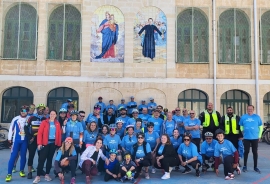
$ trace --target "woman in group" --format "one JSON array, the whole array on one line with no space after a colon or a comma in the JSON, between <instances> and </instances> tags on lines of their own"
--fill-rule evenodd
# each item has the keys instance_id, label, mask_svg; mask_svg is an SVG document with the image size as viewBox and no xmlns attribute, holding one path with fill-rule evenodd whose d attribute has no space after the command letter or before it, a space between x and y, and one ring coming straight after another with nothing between
<instances>
[{"instance_id":1,"label":"woman in group","mask_svg":"<svg viewBox=\"0 0 270 184\"><path fill-rule=\"evenodd\" d=\"M147 179L151 178L149 177L149 173L148 171L151 164L151 148L149 143L145 142L145 138L144 134L140 132L140 133L137 134L137 143L134 144L131 151L132 155L132 159L136 164L137 165L136 169L135 180L139 175L143 167L145 168L145 178Z\"/></svg>"},{"instance_id":2,"label":"woman in group","mask_svg":"<svg viewBox=\"0 0 270 184\"><path fill-rule=\"evenodd\" d=\"M73 140L71 137L67 137L58 151L55 160L54 164L55 172L59 178L62 184L63 182L64 184L64 175L65 171L71 171L71 179L70 184L74 184L76 183L75 179L76 163L77 156L74 145L73 144Z\"/></svg>"},{"instance_id":3,"label":"woman in group","mask_svg":"<svg viewBox=\"0 0 270 184\"><path fill-rule=\"evenodd\" d=\"M106 156L109 156L109 151L113 149L117 150L121 150L121 141L120 136L116 134L116 130L117 128L115 124L110 124L109 126L110 130L110 134L106 135L104 139L104 144L106 151ZM120 162L121 161L120 158L118 158Z\"/></svg>"},{"instance_id":4,"label":"woman in group","mask_svg":"<svg viewBox=\"0 0 270 184\"><path fill-rule=\"evenodd\" d=\"M90 176L92 175L96 175L98 171L97 172L97 167L96 167L99 161L100 156L102 160L104 160L107 165L109 164L109 160L107 158L103 153L101 149L103 143L102 139L99 138L98 137L94 143L94 146L88 146L81 156L81 160L79 164L79 165L81 169L86 175L86 184L90 184Z\"/></svg>"},{"instance_id":5,"label":"woman in group","mask_svg":"<svg viewBox=\"0 0 270 184\"><path fill-rule=\"evenodd\" d=\"M82 152L90 145L93 145L98 135L98 130L97 123L95 121L91 121L93 122L87 124L86 129L85 131L84 129L83 140L83 146L84 144Z\"/></svg>"},{"instance_id":6,"label":"woman in group","mask_svg":"<svg viewBox=\"0 0 270 184\"><path fill-rule=\"evenodd\" d=\"M154 166L156 155L156 151L157 147L160 142L160 138L158 133L156 132L154 132L154 123L152 122L148 122L147 125L147 132L145 134L145 141L150 144L152 157L152 171L151 171L153 174L156 173L156 170Z\"/></svg>"},{"instance_id":7,"label":"woman in group","mask_svg":"<svg viewBox=\"0 0 270 184\"><path fill-rule=\"evenodd\" d=\"M116 134L119 135L121 139L123 138L125 130L125 127L123 127L123 120L121 119L117 119L116 123L117 127L117 130Z\"/></svg>"},{"instance_id":8,"label":"woman in group","mask_svg":"<svg viewBox=\"0 0 270 184\"><path fill-rule=\"evenodd\" d=\"M104 141L105 136L109 134L110 133L109 130L109 126L105 124L103 125L102 125L101 129L101 133L99 134Z\"/></svg>"},{"instance_id":9,"label":"woman in group","mask_svg":"<svg viewBox=\"0 0 270 184\"><path fill-rule=\"evenodd\" d=\"M137 138L136 137L134 134L134 127L133 125L129 125L126 127L127 135L124 136L121 143L123 153L127 151L131 152L131 149L133 145L137 142Z\"/></svg>"},{"instance_id":10,"label":"woman in group","mask_svg":"<svg viewBox=\"0 0 270 184\"><path fill-rule=\"evenodd\" d=\"M187 166L190 165L196 170L196 176L199 177L200 177L200 173L199 168L200 167L202 162L202 158L200 154L199 154L197 150L197 146L193 143L191 141L191 134L187 132L188 133L185 133L183 137L184 143L183 143L179 146L178 153L181 165L186 169L181 173L186 174L191 172L191 169Z\"/></svg>"},{"instance_id":11,"label":"woman in group","mask_svg":"<svg viewBox=\"0 0 270 184\"><path fill-rule=\"evenodd\" d=\"M137 118L136 121L134 129L135 134L139 133L140 132L144 133L144 129L142 125L142 119L141 118Z\"/></svg>"},{"instance_id":12,"label":"woman in group","mask_svg":"<svg viewBox=\"0 0 270 184\"><path fill-rule=\"evenodd\" d=\"M162 179L169 179L170 177L170 173L174 167L179 165L179 159L177 153L174 148L172 144L168 135L167 134L163 134L161 137L161 141L157 147L156 160L155 167L160 169L164 169L165 173L161 178Z\"/></svg>"},{"instance_id":13,"label":"woman in group","mask_svg":"<svg viewBox=\"0 0 270 184\"><path fill-rule=\"evenodd\" d=\"M182 142L182 138L179 133L178 129L174 129L173 132L173 134L170 138L170 140L175 150L177 151L179 147Z\"/></svg>"},{"instance_id":14,"label":"woman in group","mask_svg":"<svg viewBox=\"0 0 270 184\"><path fill-rule=\"evenodd\" d=\"M37 175L34 181L32 182L35 184L40 182L40 177L42 173L44 164L46 160L46 172L45 179L46 181L50 181L52 180L50 176L49 175L52 164L52 161L56 148L61 146L62 131L61 130L60 124L57 120L57 113L55 110L51 110L49 114L50 117L47 119L42 121L38 131L37 137L37 141L39 154L37 171Z\"/></svg>"}]
</instances>

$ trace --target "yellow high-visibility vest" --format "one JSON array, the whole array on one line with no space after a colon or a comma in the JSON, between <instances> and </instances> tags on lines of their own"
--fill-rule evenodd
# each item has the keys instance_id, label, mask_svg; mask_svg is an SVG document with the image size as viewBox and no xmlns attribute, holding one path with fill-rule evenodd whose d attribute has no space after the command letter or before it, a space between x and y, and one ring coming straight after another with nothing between
<instances>
[{"instance_id":1,"label":"yellow high-visibility vest","mask_svg":"<svg viewBox=\"0 0 270 184\"><path fill-rule=\"evenodd\" d=\"M206 109L204 112L204 118L203 127L208 127L210 124L210 115ZM216 111L214 111L213 110L212 115L214 122L215 126L218 127L219 125L218 119Z\"/></svg>"},{"instance_id":2,"label":"yellow high-visibility vest","mask_svg":"<svg viewBox=\"0 0 270 184\"><path fill-rule=\"evenodd\" d=\"M231 125L232 126L232 133L235 134L239 134L239 130L237 130L237 126L236 115L234 114L231 119L231 124L230 126L230 121L229 117L226 115L225 116L225 134L229 134L230 132L230 127Z\"/></svg>"}]
</instances>

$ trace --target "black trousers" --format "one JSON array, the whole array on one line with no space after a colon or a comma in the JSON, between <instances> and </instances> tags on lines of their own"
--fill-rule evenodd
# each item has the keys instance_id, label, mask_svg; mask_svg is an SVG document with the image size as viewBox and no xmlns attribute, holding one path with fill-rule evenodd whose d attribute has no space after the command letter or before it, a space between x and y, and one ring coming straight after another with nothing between
<instances>
[{"instance_id":1,"label":"black trousers","mask_svg":"<svg viewBox=\"0 0 270 184\"><path fill-rule=\"evenodd\" d=\"M258 139L254 139L250 140L249 139L245 139L243 142L244 146L244 166L247 166L247 162L248 156L250 149L250 145L252 148L253 158L254 164L254 168L257 167L258 153Z\"/></svg>"},{"instance_id":2,"label":"black trousers","mask_svg":"<svg viewBox=\"0 0 270 184\"><path fill-rule=\"evenodd\" d=\"M114 168L111 170L109 170L110 172L118 176L116 177L118 177L119 172L120 174L120 164L118 163L116 164L115 164ZM110 180L110 179L114 179L113 176L110 175L106 172L104 176L104 181L106 181L106 182Z\"/></svg>"},{"instance_id":3,"label":"black trousers","mask_svg":"<svg viewBox=\"0 0 270 184\"><path fill-rule=\"evenodd\" d=\"M198 170L201 165L200 161L199 160L195 160L195 161L188 163L189 164L184 167L187 169L189 169L188 165L192 166L194 170L195 169L196 169L197 164L198 164L198 168L197 168ZM186 160L186 158L182 157L183 162L187 161Z\"/></svg>"},{"instance_id":4,"label":"black trousers","mask_svg":"<svg viewBox=\"0 0 270 184\"><path fill-rule=\"evenodd\" d=\"M137 178L139 175L142 169L142 167L147 167L151 165L151 159L147 160L149 159L143 159L145 160L141 160L138 164L136 168L136 172L134 178Z\"/></svg>"},{"instance_id":5,"label":"black trousers","mask_svg":"<svg viewBox=\"0 0 270 184\"><path fill-rule=\"evenodd\" d=\"M169 167L172 167L179 166L180 162L179 158L167 157L160 160L161 166L161 167L158 166L156 162L155 165L155 167L159 169L164 169L165 172L169 172Z\"/></svg>"},{"instance_id":6,"label":"black trousers","mask_svg":"<svg viewBox=\"0 0 270 184\"><path fill-rule=\"evenodd\" d=\"M76 167L76 161L74 160L70 160L69 163L69 165L65 167L63 167L60 165L61 161L58 162L59 166L59 168L60 168L62 173L64 173L66 171L71 171L71 177L75 177Z\"/></svg>"},{"instance_id":7,"label":"black trousers","mask_svg":"<svg viewBox=\"0 0 270 184\"><path fill-rule=\"evenodd\" d=\"M234 169L233 168L234 157L230 155L226 157L223 159L224 164L223 162L224 166L224 175L227 176L228 176L228 173L233 173Z\"/></svg>"},{"instance_id":8,"label":"black trousers","mask_svg":"<svg viewBox=\"0 0 270 184\"><path fill-rule=\"evenodd\" d=\"M199 154L200 151L200 146L201 138L192 138L191 141L193 143L197 146L197 150Z\"/></svg>"},{"instance_id":9,"label":"black trousers","mask_svg":"<svg viewBox=\"0 0 270 184\"><path fill-rule=\"evenodd\" d=\"M56 148L56 147L53 142L52 144L49 144L43 147L39 152L38 165L37 172L37 176L41 176L43 169L43 167L46 160L46 174L49 174L50 172L51 166L52 168L52 161Z\"/></svg>"},{"instance_id":10,"label":"black trousers","mask_svg":"<svg viewBox=\"0 0 270 184\"><path fill-rule=\"evenodd\" d=\"M33 161L36 153L37 147L37 141L35 137L34 140L31 144L28 144L28 166L32 166L33 165Z\"/></svg>"},{"instance_id":11,"label":"black trousers","mask_svg":"<svg viewBox=\"0 0 270 184\"><path fill-rule=\"evenodd\" d=\"M77 155L76 166L77 168L79 154L81 154L81 148L79 146L75 146L75 150Z\"/></svg>"}]
</instances>

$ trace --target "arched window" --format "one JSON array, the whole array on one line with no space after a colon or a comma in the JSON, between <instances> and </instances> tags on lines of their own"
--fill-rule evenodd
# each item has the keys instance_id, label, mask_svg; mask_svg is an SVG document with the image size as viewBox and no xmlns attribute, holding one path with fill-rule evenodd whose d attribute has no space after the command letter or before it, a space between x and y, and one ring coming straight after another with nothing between
<instances>
[{"instance_id":1,"label":"arched window","mask_svg":"<svg viewBox=\"0 0 270 184\"><path fill-rule=\"evenodd\" d=\"M20 107L23 105L29 105L33 103L33 95L32 91L26 88L22 87L13 87L11 88L10 88L5 91L4 92L2 96L2 106L1 121L6 123L10 123L12 119L20 114Z\"/></svg>"},{"instance_id":2,"label":"arched window","mask_svg":"<svg viewBox=\"0 0 270 184\"><path fill-rule=\"evenodd\" d=\"M186 90L180 93L178 97L178 106L181 108L186 108L189 110L195 110L195 111L197 115L205 109L207 105L208 99L207 94L202 91L194 89L188 89L190 90Z\"/></svg>"},{"instance_id":3,"label":"arched window","mask_svg":"<svg viewBox=\"0 0 270 184\"><path fill-rule=\"evenodd\" d=\"M75 7L71 5L62 5L54 10L51 14L49 19L48 42L48 59L57 60L80 60L81 32L81 15L79 11Z\"/></svg>"},{"instance_id":4,"label":"arched window","mask_svg":"<svg viewBox=\"0 0 270 184\"><path fill-rule=\"evenodd\" d=\"M270 92L269 92L266 94L265 95L263 99L263 108L264 116L263 121L265 122L270 121Z\"/></svg>"},{"instance_id":5,"label":"arched window","mask_svg":"<svg viewBox=\"0 0 270 184\"><path fill-rule=\"evenodd\" d=\"M4 46L3 57L7 59L36 59L36 55L37 33L37 12L35 8L28 4L20 3L10 8L5 17L4 38Z\"/></svg>"},{"instance_id":6,"label":"arched window","mask_svg":"<svg viewBox=\"0 0 270 184\"><path fill-rule=\"evenodd\" d=\"M180 13L177 18L177 62L209 62L208 55L208 21L206 17L201 11L194 8L190 9L188 9Z\"/></svg>"},{"instance_id":7,"label":"arched window","mask_svg":"<svg viewBox=\"0 0 270 184\"><path fill-rule=\"evenodd\" d=\"M246 113L247 106L249 105L250 101L249 95L246 93L240 90L232 90L225 92L221 97L221 114L226 114L227 107L233 107L234 111L234 113L240 116L241 116Z\"/></svg>"},{"instance_id":8,"label":"arched window","mask_svg":"<svg viewBox=\"0 0 270 184\"><path fill-rule=\"evenodd\" d=\"M261 40L262 58L262 63L270 63L270 11L268 11L264 13L261 18Z\"/></svg>"},{"instance_id":9,"label":"arched window","mask_svg":"<svg viewBox=\"0 0 270 184\"><path fill-rule=\"evenodd\" d=\"M222 63L249 63L251 62L250 53L250 26L249 21L247 18L246 14L240 10L236 9L231 9L222 13L219 18L219 62Z\"/></svg>"},{"instance_id":10,"label":"arched window","mask_svg":"<svg viewBox=\"0 0 270 184\"><path fill-rule=\"evenodd\" d=\"M50 109L54 109L58 111L61 107L63 103L67 102L67 99L72 99L76 110L77 108L78 110L78 102L79 98L78 93L74 90L70 88L64 87L59 87L61 88L56 88L50 91L48 95L47 102L47 104Z\"/></svg>"}]
</instances>

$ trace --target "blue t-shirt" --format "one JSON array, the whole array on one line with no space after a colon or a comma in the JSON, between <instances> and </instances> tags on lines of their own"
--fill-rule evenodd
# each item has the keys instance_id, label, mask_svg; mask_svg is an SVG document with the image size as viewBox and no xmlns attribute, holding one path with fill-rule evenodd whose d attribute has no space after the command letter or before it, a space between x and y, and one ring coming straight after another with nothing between
<instances>
[{"instance_id":1,"label":"blue t-shirt","mask_svg":"<svg viewBox=\"0 0 270 184\"><path fill-rule=\"evenodd\" d=\"M143 108L147 108L147 105L144 104L140 104L138 107L139 113L142 114L142 110Z\"/></svg>"},{"instance_id":2,"label":"blue t-shirt","mask_svg":"<svg viewBox=\"0 0 270 184\"><path fill-rule=\"evenodd\" d=\"M243 138L245 139L259 139L259 126L262 126L262 121L260 117L256 114L251 115L245 114L240 119L239 125L244 127Z\"/></svg>"},{"instance_id":3,"label":"blue t-shirt","mask_svg":"<svg viewBox=\"0 0 270 184\"><path fill-rule=\"evenodd\" d=\"M169 137L173 135L173 131L177 126L176 122L174 121L176 120L170 120L172 121L166 120L165 119L164 125L165 131L167 135L168 133Z\"/></svg>"},{"instance_id":4,"label":"blue t-shirt","mask_svg":"<svg viewBox=\"0 0 270 184\"><path fill-rule=\"evenodd\" d=\"M147 106L148 110L148 114L151 115L152 115L152 109L154 109L158 106L157 105L155 102L151 103L151 102L147 104L148 108Z\"/></svg>"},{"instance_id":5,"label":"blue t-shirt","mask_svg":"<svg viewBox=\"0 0 270 184\"><path fill-rule=\"evenodd\" d=\"M123 127L126 128L126 126L129 124L127 124L129 119L131 118L127 116L123 117L121 116L117 118L116 119L116 123L118 119L119 121L119 119L123 121Z\"/></svg>"},{"instance_id":6,"label":"blue t-shirt","mask_svg":"<svg viewBox=\"0 0 270 184\"><path fill-rule=\"evenodd\" d=\"M199 119L196 118L192 120L189 118L190 119L186 119L184 122L184 126L187 127L191 127L196 126L196 125L200 127L201 123ZM200 128L197 130L189 130L190 134L191 134L192 138L200 138Z\"/></svg>"},{"instance_id":7,"label":"blue t-shirt","mask_svg":"<svg viewBox=\"0 0 270 184\"><path fill-rule=\"evenodd\" d=\"M158 133L159 135L160 133L163 122L163 120L162 119L158 117L159 118L152 117L148 119L148 122L153 122L154 124L154 131Z\"/></svg>"},{"instance_id":8,"label":"blue t-shirt","mask_svg":"<svg viewBox=\"0 0 270 184\"><path fill-rule=\"evenodd\" d=\"M115 134L113 137L109 134L110 135L106 135L104 141L104 145L108 147L110 150L113 149L118 150L118 145L122 144L121 143L121 140L119 135Z\"/></svg>"},{"instance_id":9,"label":"blue t-shirt","mask_svg":"<svg viewBox=\"0 0 270 184\"><path fill-rule=\"evenodd\" d=\"M180 135L178 139L175 139L172 135L170 138L172 144L175 149L178 149L180 145L182 142L182 138Z\"/></svg>"},{"instance_id":10,"label":"blue t-shirt","mask_svg":"<svg viewBox=\"0 0 270 184\"><path fill-rule=\"evenodd\" d=\"M148 120L148 119L152 117L148 114L139 114L139 116L138 117L142 119L142 124L145 128L147 126Z\"/></svg>"},{"instance_id":11,"label":"blue t-shirt","mask_svg":"<svg viewBox=\"0 0 270 184\"><path fill-rule=\"evenodd\" d=\"M86 130L86 125L85 121L79 121L81 122L77 121L82 124L83 129Z\"/></svg>"},{"instance_id":12,"label":"blue t-shirt","mask_svg":"<svg viewBox=\"0 0 270 184\"><path fill-rule=\"evenodd\" d=\"M137 106L137 104L134 100L134 102L131 101L127 103L127 107L130 106L128 107L135 105ZM134 108L127 108L128 111L127 112L128 114L132 114L133 109L136 109L136 107Z\"/></svg>"},{"instance_id":13,"label":"blue t-shirt","mask_svg":"<svg viewBox=\"0 0 270 184\"><path fill-rule=\"evenodd\" d=\"M54 122L50 122L49 136L49 139L53 139L54 140L55 139L56 129Z\"/></svg>"},{"instance_id":14,"label":"blue t-shirt","mask_svg":"<svg viewBox=\"0 0 270 184\"><path fill-rule=\"evenodd\" d=\"M136 159L143 158L145 155L143 147L143 145L142 145L138 147L136 154ZM146 151L147 153L151 152L150 144L148 143L146 143ZM131 151L132 155L134 151L133 148L133 146Z\"/></svg>"},{"instance_id":15,"label":"blue t-shirt","mask_svg":"<svg viewBox=\"0 0 270 184\"><path fill-rule=\"evenodd\" d=\"M201 145L201 154L204 154L208 157L213 157L214 155L215 146L218 142L217 140L213 139L211 143L209 145L205 140Z\"/></svg>"},{"instance_id":16,"label":"blue t-shirt","mask_svg":"<svg viewBox=\"0 0 270 184\"><path fill-rule=\"evenodd\" d=\"M180 123L183 123L184 119L183 116L179 115L181 116L174 115L173 118L176 122L177 124L178 130L180 135L184 134L185 131L184 126L180 126Z\"/></svg>"},{"instance_id":17,"label":"blue t-shirt","mask_svg":"<svg viewBox=\"0 0 270 184\"><path fill-rule=\"evenodd\" d=\"M135 126L136 120L133 118L129 118L127 122L127 126L130 125L131 125Z\"/></svg>"},{"instance_id":18,"label":"blue t-shirt","mask_svg":"<svg viewBox=\"0 0 270 184\"><path fill-rule=\"evenodd\" d=\"M55 158L56 161L60 161L62 155L62 151L60 150L59 149ZM76 156L77 154L76 155L76 151L77 150L73 149L71 156Z\"/></svg>"},{"instance_id":19,"label":"blue t-shirt","mask_svg":"<svg viewBox=\"0 0 270 184\"><path fill-rule=\"evenodd\" d=\"M162 155L162 153L164 149L164 145L161 144L161 145L158 150L158 154L161 155Z\"/></svg>"},{"instance_id":20,"label":"blue t-shirt","mask_svg":"<svg viewBox=\"0 0 270 184\"><path fill-rule=\"evenodd\" d=\"M150 144L151 149L154 149L156 145L156 139L160 138L159 137L159 134L156 132L152 132L152 134L149 134L149 132L146 132L145 135L145 141Z\"/></svg>"},{"instance_id":21,"label":"blue t-shirt","mask_svg":"<svg viewBox=\"0 0 270 184\"><path fill-rule=\"evenodd\" d=\"M220 157L220 155L222 155L223 159L227 156L232 155L233 157L235 150L236 152L236 149L231 142L225 139L224 138L224 142L222 144L218 143L220 142L216 143L214 151L214 156L216 157Z\"/></svg>"},{"instance_id":22,"label":"blue t-shirt","mask_svg":"<svg viewBox=\"0 0 270 184\"><path fill-rule=\"evenodd\" d=\"M95 121L98 125L98 118L92 113L90 113L86 119L87 124L88 123L92 123L90 122ZM100 119L102 124L104 124L103 117L103 113L100 113Z\"/></svg>"},{"instance_id":23,"label":"blue t-shirt","mask_svg":"<svg viewBox=\"0 0 270 184\"><path fill-rule=\"evenodd\" d=\"M66 102L67 103L63 103L61 107L62 108L66 109L67 110L68 103Z\"/></svg>"},{"instance_id":24,"label":"blue t-shirt","mask_svg":"<svg viewBox=\"0 0 270 184\"><path fill-rule=\"evenodd\" d=\"M127 108L127 105L125 104L120 104L117 106L117 110L119 110L121 108Z\"/></svg>"},{"instance_id":25,"label":"blue t-shirt","mask_svg":"<svg viewBox=\"0 0 270 184\"><path fill-rule=\"evenodd\" d=\"M105 163L104 168L110 170L108 171L113 171L113 170L115 166L118 162L118 160L116 159L112 162L110 161L108 165L106 164Z\"/></svg>"},{"instance_id":26,"label":"blue t-shirt","mask_svg":"<svg viewBox=\"0 0 270 184\"><path fill-rule=\"evenodd\" d=\"M124 135L125 128L123 126L121 129L117 129L117 130L116 134L120 136L121 139Z\"/></svg>"},{"instance_id":27,"label":"blue t-shirt","mask_svg":"<svg viewBox=\"0 0 270 184\"><path fill-rule=\"evenodd\" d=\"M128 151L132 152L131 151L131 149L134 144L137 143L137 139L135 135L131 136L131 137L128 135L127 135L123 137L122 141L121 146Z\"/></svg>"},{"instance_id":28,"label":"blue t-shirt","mask_svg":"<svg viewBox=\"0 0 270 184\"><path fill-rule=\"evenodd\" d=\"M101 102L98 102L94 105L100 105L101 107L100 113L101 112L102 114L105 108L106 110L106 106L105 103Z\"/></svg>"},{"instance_id":29,"label":"blue t-shirt","mask_svg":"<svg viewBox=\"0 0 270 184\"><path fill-rule=\"evenodd\" d=\"M186 146L185 143L182 143L179 147L177 153L178 151L178 154L185 158L187 159L185 160L188 160L196 156L197 158L200 162L201 164L202 162L202 156L198 153L197 148L197 146L191 142L190 142L189 146Z\"/></svg>"},{"instance_id":30,"label":"blue t-shirt","mask_svg":"<svg viewBox=\"0 0 270 184\"><path fill-rule=\"evenodd\" d=\"M80 137L80 133L84 133L82 132L84 131L81 123L77 121L74 122L70 120L70 121L67 122L66 129L66 137L70 137L70 135L71 137L70 132L73 132L73 137L71 138L75 139L79 139Z\"/></svg>"},{"instance_id":31,"label":"blue t-shirt","mask_svg":"<svg viewBox=\"0 0 270 184\"><path fill-rule=\"evenodd\" d=\"M97 131L93 132L87 131L89 130L84 130L83 141L85 144L94 144L95 141L97 137L98 133Z\"/></svg>"},{"instance_id":32,"label":"blue t-shirt","mask_svg":"<svg viewBox=\"0 0 270 184\"><path fill-rule=\"evenodd\" d=\"M106 107L106 111L108 111L109 108L112 108L113 109L113 113L117 112L115 111L117 110L115 105L113 104L114 105L109 105Z\"/></svg>"}]
</instances>

